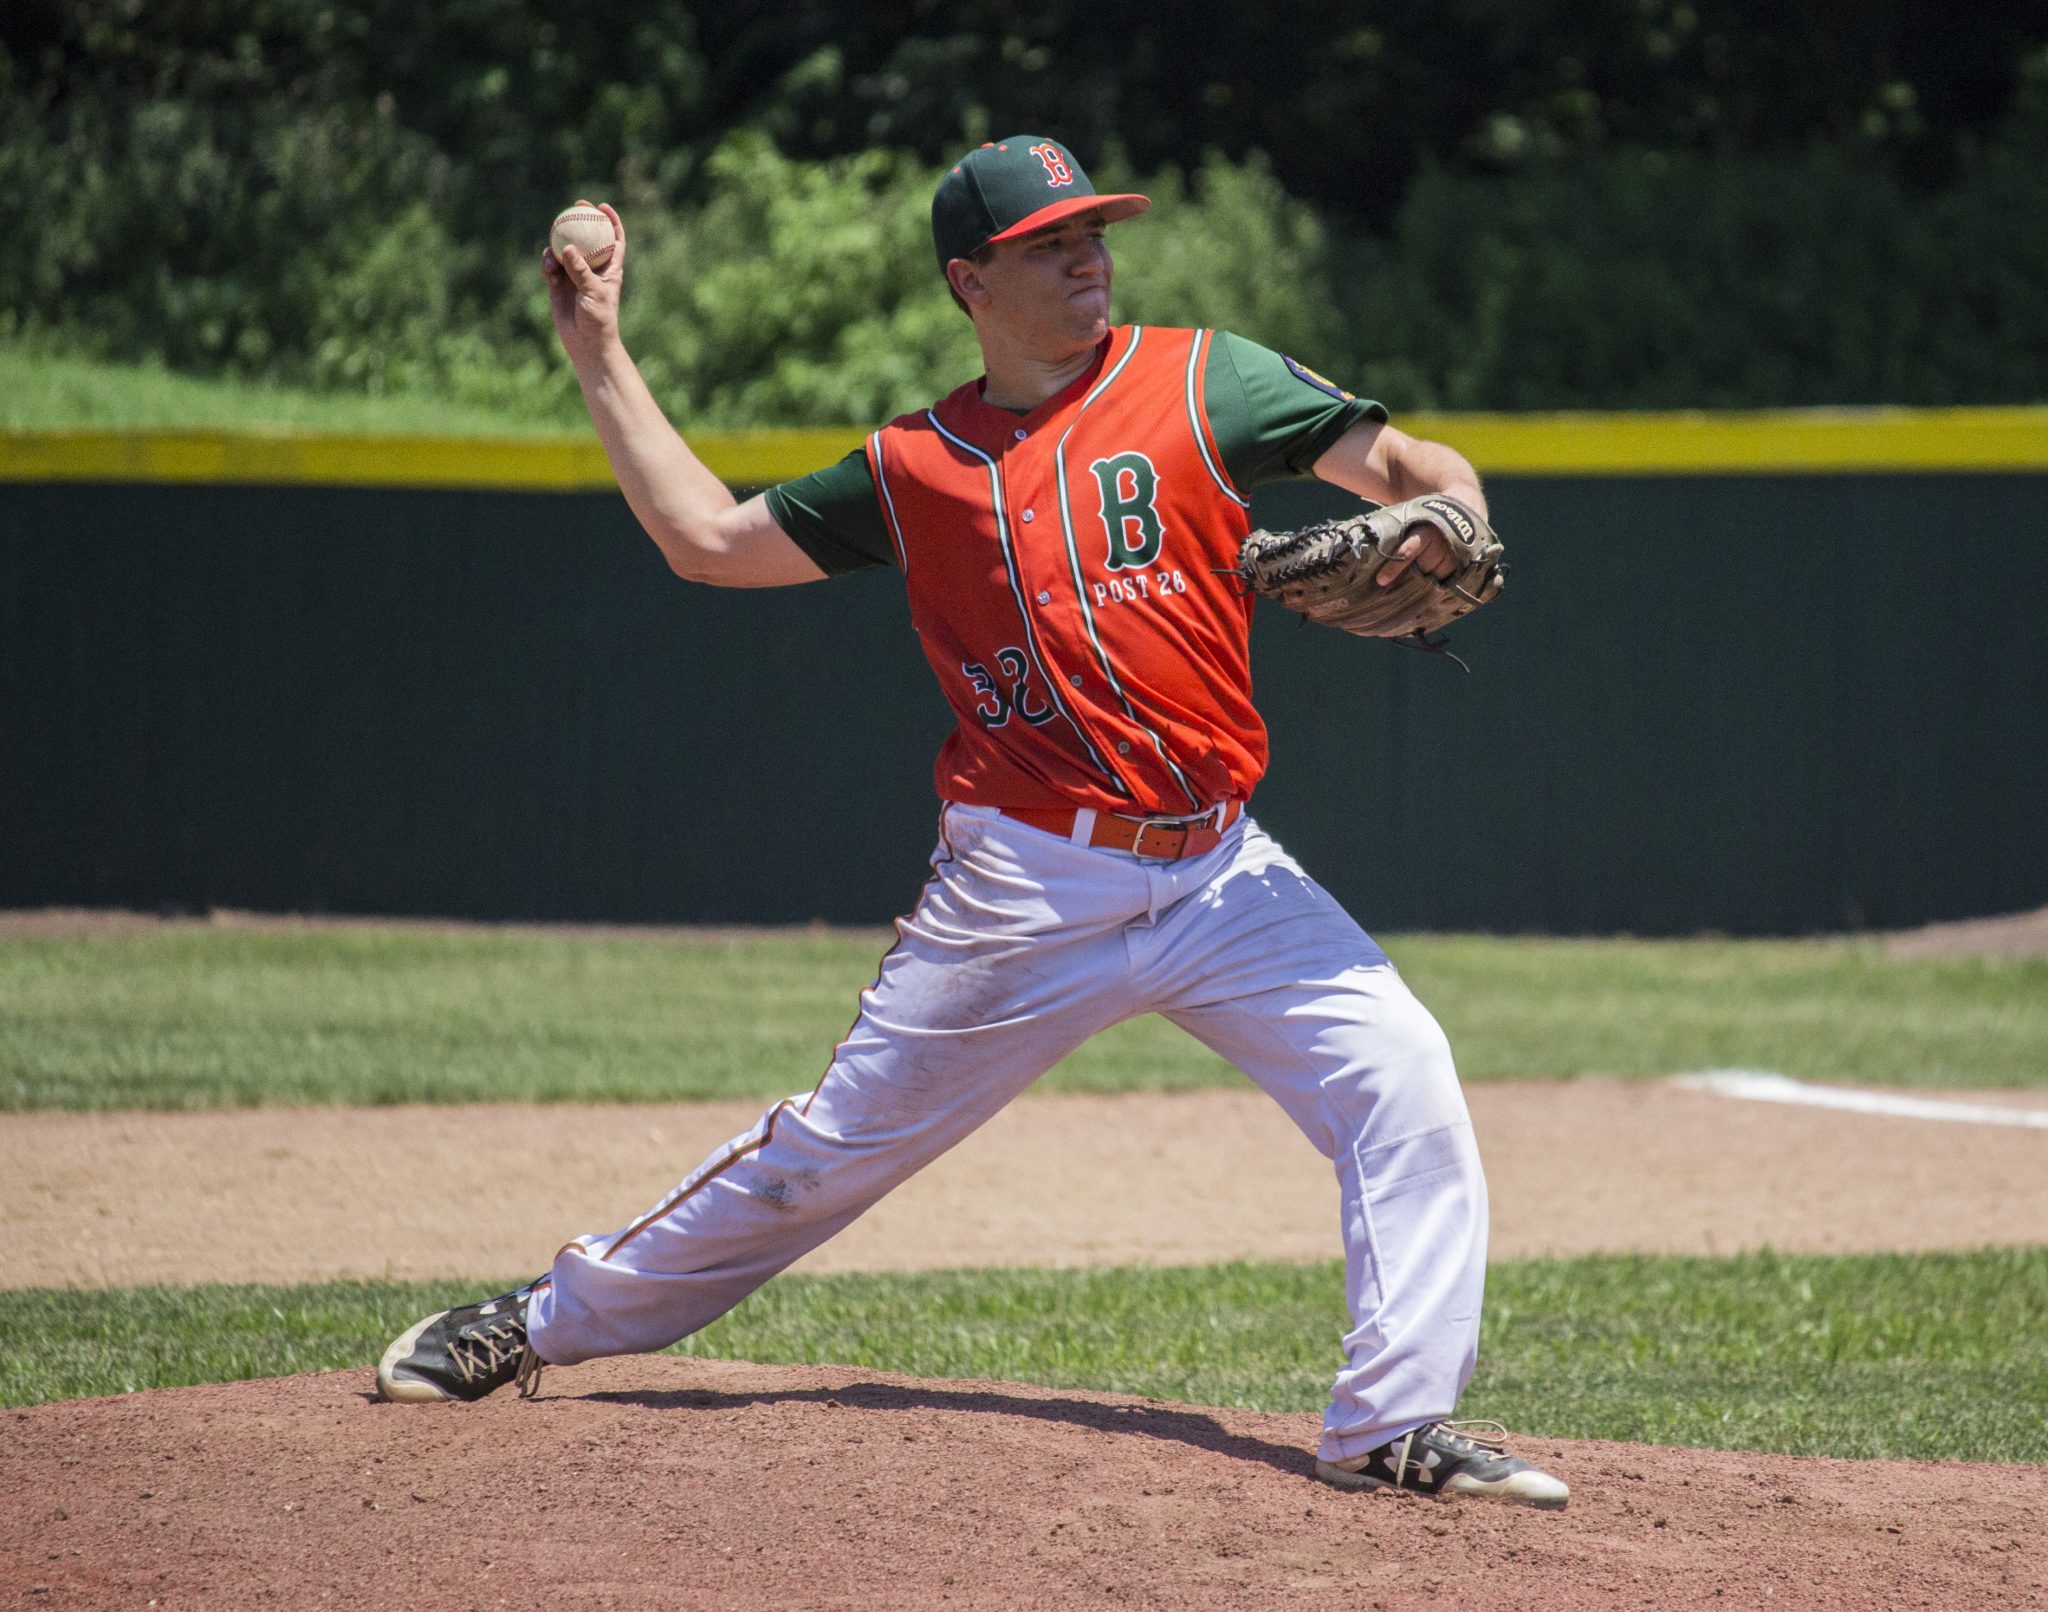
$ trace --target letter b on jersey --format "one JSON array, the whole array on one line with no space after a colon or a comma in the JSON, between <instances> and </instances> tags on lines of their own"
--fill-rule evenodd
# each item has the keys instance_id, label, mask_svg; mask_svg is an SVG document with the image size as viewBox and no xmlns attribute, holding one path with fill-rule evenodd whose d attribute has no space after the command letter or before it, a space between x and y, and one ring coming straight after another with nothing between
<instances>
[{"instance_id":1,"label":"letter b on jersey","mask_svg":"<svg viewBox=\"0 0 2048 1612\"><path fill-rule=\"evenodd\" d=\"M1108 539L1106 568L1111 571L1148 568L1159 556L1163 542L1163 526L1156 507L1157 475L1151 460L1141 452L1129 451L1095 461L1090 467L1099 485L1102 518Z\"/></svg>"}]
</instances>

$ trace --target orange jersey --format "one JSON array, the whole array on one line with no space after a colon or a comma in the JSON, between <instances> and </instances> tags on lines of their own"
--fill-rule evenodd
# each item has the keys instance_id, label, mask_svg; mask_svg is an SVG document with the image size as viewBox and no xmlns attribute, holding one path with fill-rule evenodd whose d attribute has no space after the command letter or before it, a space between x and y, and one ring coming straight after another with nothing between
<instances>
[{"instance_id":1,"label":"orange jersey","mask_svg":"<svg viewBox=\"0 0 2048 1612\"><path fill-rule=\"evenodd\" d=\"M1252 703L1248 648L1252 604L1231 569L1250 526L1248 488L1236 485L1211 420L1210 376L1224 374L1236 390L1230 419L1255 413L1237 366L1255 364L1266 417L1317 452L1357 418L1385 413L1264 349L1204 330L1122 326L1112 331L1088 373L1026 415L988 405L977 381L876 431L865 444L865 466L924 651L958 720L935 765L936 790L945 801L1013 809L1078 807L1185 816L1249 794L1267 765L1267 731ZM806 486L850 503L844 478L827 472L771 491L771 509L828 570L872 562L817 534ZM1299 473L1292 459L1273 473Z\"/></svg>"},{"instance_id":2,"label":"orange jersey","mask_svg":"<svg viewBox=\"0 0 2048 1612\"><path fill-rule=\"evenodd\" d=\"M903 416L870 438L868 456L904 573L913 623L959 722L936 763L937 792L947 801L1003 807L1077 806L1183 814L1249 794L1267 762L1266 731L1251 702L1247 641L1252 601L1228 574L1249 525L1248 500L1227 482L1203 414L1202 383L1208 332L1126 327L1113 332L1101 363L1067 389L1022 417L986 404L972 383L920 414Z\"/></svg>"}]
</instances>

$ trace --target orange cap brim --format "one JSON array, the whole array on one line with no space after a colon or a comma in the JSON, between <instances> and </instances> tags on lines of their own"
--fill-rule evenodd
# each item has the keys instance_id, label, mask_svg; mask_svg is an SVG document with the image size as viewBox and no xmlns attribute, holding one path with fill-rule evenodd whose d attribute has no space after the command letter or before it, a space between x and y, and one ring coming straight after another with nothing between
<instances>
[{"instance_id":1,"label":"orange cap brim","mask_svg":"<svg viewBox=\"0 0 2048 1612\"><path fill-rule=\"evenodd\" d=\"M1011 240L1049 227L1077 214L1100 210L1108 224L1140 215L1151 206L1149 198L1138 194L1110 194L1067 197L1041 208L990 238L990 243Z\"/></svg>"}]
</instances>

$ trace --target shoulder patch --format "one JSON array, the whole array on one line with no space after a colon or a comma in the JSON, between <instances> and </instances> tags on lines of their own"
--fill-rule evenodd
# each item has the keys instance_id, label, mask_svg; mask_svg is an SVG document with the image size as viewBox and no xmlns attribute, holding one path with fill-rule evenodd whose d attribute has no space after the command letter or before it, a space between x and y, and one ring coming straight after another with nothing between
<instances>
[{"instance_id":1,"label":"shoulder patch","mask_svg":"<svg viewBox=\"0 0 2048 1612\"><path fill-rule=\"evenodd\" d=\"M1355 396L1327 378L1290 357L1283 355L1283 361L1290 372L1299 380L1342 401L1356 401Z\"/></svg>"}]
</instances>

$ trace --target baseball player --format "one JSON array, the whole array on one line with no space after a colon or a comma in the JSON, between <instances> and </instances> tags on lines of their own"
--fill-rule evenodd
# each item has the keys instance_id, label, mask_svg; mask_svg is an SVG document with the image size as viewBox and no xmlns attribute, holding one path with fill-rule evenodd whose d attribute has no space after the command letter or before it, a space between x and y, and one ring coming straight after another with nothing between
<instances>
[{"instance_id":1,"label":"baseball player","mask_svg":"<svg viewBox=\"0 0 2048 1612\"><path fill-rule=\"evenodd\" d=\"M376 1379L387 1400L476 1399L514 1381L531 1393L541 1366L662 1348L709 1323L984 1122L1084 1039L1126 1018L1156 1011L1220 1053L1272 1096L1337 1171L1350 1322L1314 1468L1325 1482L1564 1506L1567 1486L1505 1451L1497 1425L1448 1422L1476 1361L1488 1199L1447 1040L1372 939L1246 813L1268 753L1247 670L1251 602L1233 574L1256 485L1309 473L1380 503L1443 492L1484 515L1476 474L1459 454L1392 429L1385 412L1300 365L1226 332L1112 325L1109 226L1147 210L1145 196L1097 194L1071 151L1055 140L1019 135L970 152L940 181L931 210L938 266L976 329L986 373L923 410L894 419L839 463L739 503L668 424L617 334L625 236L600 274L572 247L542 260L555 323L625 497L678 575L714 585L768 588L884 565L901 572L916 633L957 719L935 766L942 809L931 874L817 1085L777 1103L628 1227L571 1241L544 1277L513 1294L425 1318L390 1345ZM1418 532L1389 568L1448 569L1443 544Z\"/></svg>"}]
</instances>

